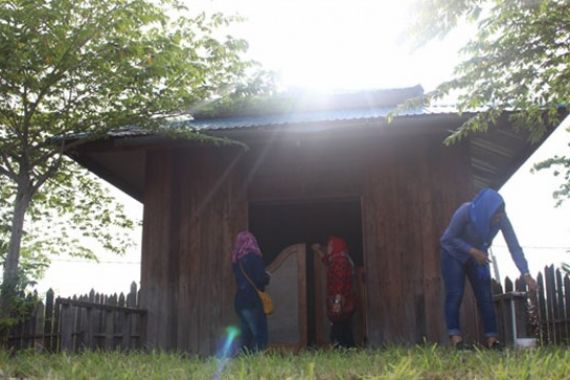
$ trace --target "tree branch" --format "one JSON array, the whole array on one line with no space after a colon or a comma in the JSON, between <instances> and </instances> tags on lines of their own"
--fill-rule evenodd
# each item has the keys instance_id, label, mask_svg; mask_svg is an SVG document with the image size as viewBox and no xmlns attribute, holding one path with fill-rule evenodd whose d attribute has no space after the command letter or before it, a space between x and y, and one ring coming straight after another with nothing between
<instances>
[{"instance_id":1,"label":"tree branch","mask_svg":"<svg viewBox=\"0 0 570 380\"><path fill-rule=\"evenodd\" d=\"M17 180L17 178L16 174L0 165L0 174L2 174L6 176L12 180L16 182Z\"/></svg>"},{"instance_id":2,"label":"tree branch","mask_svg":"<svg viewBox=\"0 0 570 380\"><path fill-rule=\"evenodd\" d=\"M87 39L86 37L83 42L75 46L79 39L80 33L84 28L85 26L90 24L92 16L91 13L88 18L77 31L77 32L74 38L71 42L59 61L54 67L52 71L46 78L45 86L41 89L35 102L33 103L25 122L27 122L45 96L50 87L60 79L66 71L64 63L73 49L81 47L94 38L95 34L90 35Z\"/></svg>"},{"instance_id":3,"label":"tree branch","mask_svg":"<svg viewBox=\"0 0 570 380\"><path fill-rule=\"evenodd\" d=\"M19 137L21 137L21 133L18 129L17 124L18 124L15 116L10 114L7 110L3 109L0 109L0 114L1 114L5 117L7 122L6 125Z\"/></svg>"},{"instance_id":4,"label":"tree branch","mask_svg":"<svg viewBox=\"0 0 570 380\"><path fill-rule=\"evenodd\" d=\"M62 161L62 155L60 155L57 159L44 173L44 174L38 176L36 183L31 186L31 193L34 194L38 191L45 182L48 179L54 175L57 171L61 165Z\"/></svg>"},{"instance_id":5,"label":"tree branch","mask_svg":"<svg viewBox=\"0 0 570 380\"><path fill-rule=\"evenodd\" d=\"M11 165L9 161L8 157L4 151L0 153L2 157L5 166L7 167L4 169L11 173L13 173L14 176L16 176L16 172L15 171Z\"/></svg>"}]
</instances>

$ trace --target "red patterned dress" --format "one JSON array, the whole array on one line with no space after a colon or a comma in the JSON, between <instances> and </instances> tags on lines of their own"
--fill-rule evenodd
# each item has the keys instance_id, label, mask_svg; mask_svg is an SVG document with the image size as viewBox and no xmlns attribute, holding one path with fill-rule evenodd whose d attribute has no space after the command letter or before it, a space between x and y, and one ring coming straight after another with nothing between
<instances>
[{"instance_id":1,"label":"red patterned dress","mask_svg":"<svg viewBox=\"0 0 570 380\"><path fill-rule=\"evenodd\" d=\"M327 304L328 316L331 321L345 319L351 316L355 308L355 298L352 285L353 265L348 254L348 248L344 240L332 236L329 240L332 244L332 252L323 257L323 262L327 267ZM332 306L339 300L338 295L340 295L341 307L336 309Z\"/></svg>"}]
</instances>

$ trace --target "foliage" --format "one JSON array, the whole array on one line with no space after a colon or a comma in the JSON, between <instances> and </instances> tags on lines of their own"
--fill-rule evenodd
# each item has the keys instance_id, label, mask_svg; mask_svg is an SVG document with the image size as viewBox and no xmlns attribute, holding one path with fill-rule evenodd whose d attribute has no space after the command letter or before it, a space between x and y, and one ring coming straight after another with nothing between
<instances>
[{"instance_id":1,"label":"foliage","mask_svg":"<svg viewBox=\"0 0 570 380\"><path fill-rule=\"evenodd\" d=\"M540 170L550 168L555 168L553 171L554 176L563 176L563 183L559 186L558 190L554 191L553 195L556 200L557 198L557 205L559 205L566 199L570 198L570 155L566 156L560 156L556 155L539 163L534 165L533 170ZM566 130L570 132L570 127ZM569 149L570 148L570 144L568 144Z\"/></svg>"},{"instance_id":2,"label":"foliage","mask_svg":"<svg viewBox=\"0 0 570 380\"><path fill-rule=\"evenodd\" d=\"M34 196L27 214L21 249L20 272L29 278L40 279L51 262L49 258L58 254L97 260L96 251L101 249L119 254L125 253L135 243L131 240L132 230L136 222L125 213L124 206L107 191L107 187L91 173L87 173L71 160L67 162L54 177L47 180ZM10 209L13 202L13 192L8 191L6 196L0 199L0 263L3 263L7 253L10 233ZM6 183L4 190L10 185Z\"/></svg>"},{"instance_id":3,"label":"foliage","mask_svg":"<svg viewBox=\"0 0 570 380\"><path fill-rule=\"evenodd\" d=\"M36 293L29 293L30 287L34 286L35 282L28 277L28 273L26 269L22 269L22 271L18 277L18 282L15 289L15 292L3 292L4 294L8 294L12 297L9 301L11 305L10 313L1 315L0 318L0 347L7 337L8 331L20 322L30 315L36 305L41 302ZM5 286L3 283L0 287Z\"/></svg>"},{"instance_id":4,"label":"foliage","mask_svg":"<svg viewBox=\"0 0 570 380\"><path fill-rule=\"evenodd\" d=\"M221 378L230 380L255 379L426 379L566 379L570 369L570 351L566 348L540 348L532 350L481 351L459 352L435 346L425 346L413 348L393 347L378 350L322 351L242 356L226 361L214 358L203 359L176 354L154 353L85 352L80 354L39 354L25 351L12 356L5 352L0 352L0 368L5 377L65 379L189 379L204 379Z\"/></svg>"},{"instance_id":5,"label":"foliage","mask_svg":"<svg viewBox=\"0 0 570 380\"><path fill-rule=\"evenodd\" d=\"M561 117L566 115L570 97L570 3L566 0L431 0L417 2L418 9L412 33L416 42L421 45L434 38L442 38L451 30L466 22L476 23L477 29L476 35L462 49L463 61L456 67L454 78L441 84L425 97L427 102L433 102L451 93L458 95L458 104L461 111L477 109L484 111L470 119L448 137L445 143L453 143L472 133L483 132L492 127L503 112L509 112L515 127L528 130L531 141L539 141L548 129L559 124ZM560 167L566 172L565 181L554 195L560 200L570 197L570 157L564 156L545 161L538 168Z\"/></svg>"},{"instance_id":6,"label":"foliage","mask_svg":"<svg viewBox=\"0 0 570 380\"><path fill-rule=\"evenodd\" d=\"M167 121L188 111L189 107L213 97L231 93L254 94L261 83L252 63L243 59L241 54L248 48L245 41L222 35L219 31L237 19L219 14L208 16L204 14L192 15L180 0L15 0L0 3L0 177L3 195L0 207L1 222L11 228L5 263L4 281L13 281L19 262L21 239L24 238L24 255L51 247L75 247L80 236L92 237L114 252L125 250L124 242L109 227L130 228L132 224L102 186L65 156L66 152L90 140L103 138L111 130L131 125L153 133L164 133L171 137L195 138L207 141L213 140L188 128L180 127L173 131L165 127ZM59 214L65 215L65 221L77 227L78 233L52 223ZM50 226L50 231L34 232L34 221ZM84 246L76 254L89 257L94 253Z\"/></svg>"}]
</instances>

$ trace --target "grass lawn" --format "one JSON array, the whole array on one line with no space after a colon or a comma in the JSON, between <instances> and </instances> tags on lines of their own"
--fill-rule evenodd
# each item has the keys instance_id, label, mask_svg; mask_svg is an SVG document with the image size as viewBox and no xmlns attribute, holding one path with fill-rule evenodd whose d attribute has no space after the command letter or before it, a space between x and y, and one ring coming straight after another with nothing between
<instances>
[{"instance_id":1,"label":"grass lawn","mask_svg":"<svg viewBox=\"0 0 570 380\"><path fill-rule=\"evenodd\" d=\"M570 379L570 348L543 348L531 350L506 350L501 352L483 351L467 351L459 352L433 346L411 348L395 347L377 350L357 350L340 352L326 351L307 352L300 354L272 354L238 357L225 362L212 358L207 359L191 358L182 355L159 353L101 353L87 352L80 354L42 354L24 351L14 355L0 351L0 379L199 379L386 379L543 379Z\"/></svg>"}]
</instances>

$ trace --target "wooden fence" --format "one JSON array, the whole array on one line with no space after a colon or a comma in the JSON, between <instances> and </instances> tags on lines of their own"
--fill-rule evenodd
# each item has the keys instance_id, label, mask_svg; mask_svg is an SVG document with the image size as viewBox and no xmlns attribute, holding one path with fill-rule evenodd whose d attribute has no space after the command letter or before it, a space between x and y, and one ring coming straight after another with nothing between
<instances>
[{"instance_id":1,"label":"wooden fence","mask_svg":"<svg viewBox=\"0 0 570 380\"><path fill-rule=\"evenodd\" d=\"M531 337L538 338L541 344L570 344L570 276L552 265L544 268L543 272L537 275L538 290L536 294L527 293L526 285L523 278L516 279L514 283L507 277L503 287L494 282L494 296L500 335L500 339L507 344L513 344L513 338Z\"/></svg>"},{"instance_id":2,"label":"wooden fence","mask_svg":"<svg viewBox=\"0 0 570 380\"><path fill-rule=\"evenodd\" d=\"M97 294L92 290L89 295L70 298L55 298L53 291L48 291L45 302L38 302L30 317L12 329L8 338L8 347L13 349L34 348L51 351L79 351L85 349L122 350L143 348L144 344L143 335L146 311L139 308L139 296L135 282L129 294L108 296ZM537 337L541 344L570 344L570 276L550 265L537 275L538 289L536 294L527 294L524 280L520 278L513 281L506 277L504 286L494 283L494 295L500 339L507 344L513 344L513 337Z\"/></svg>"},{"instance_id":3,"label":"wooden fence","mask_svg":"<svg viewBox=\"0 0 570 380\"><path fill-rule=\"evenodd\" d=\"M7 348L14 349L34 348L49 351L70 351L74 352L86 349L123 350L142 348L145 317L146 311L139 308L139 297L136 284L132 283L130 294L124 294L108 296L96 293L92 290L88 295L69 298L56 297L51 289L47 292L45 302L37 302L30 316L12 329L8 336Z\"/></svg>"}]
</instances>

